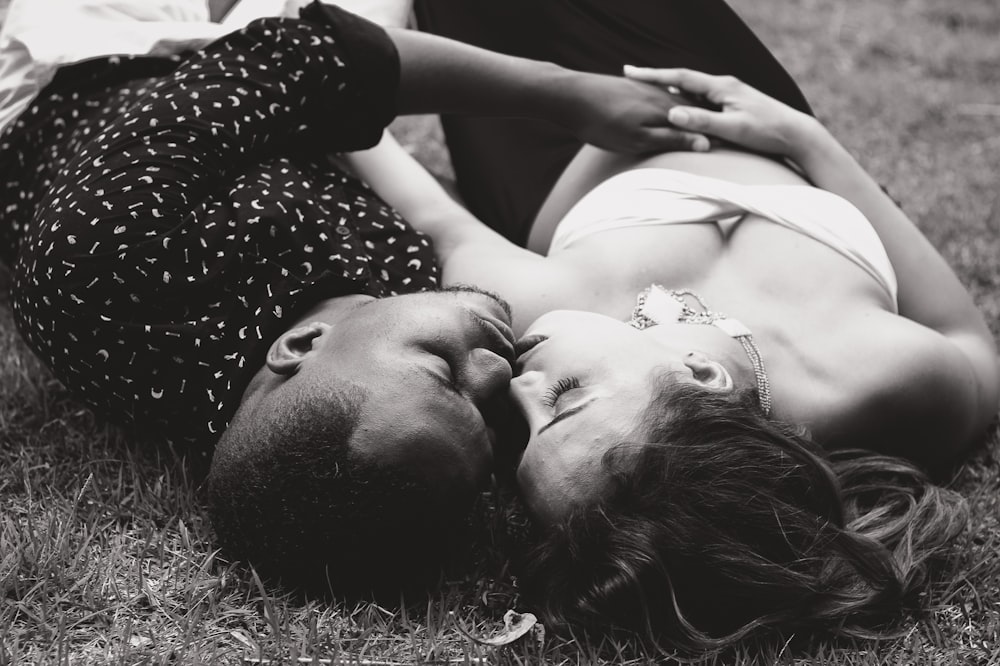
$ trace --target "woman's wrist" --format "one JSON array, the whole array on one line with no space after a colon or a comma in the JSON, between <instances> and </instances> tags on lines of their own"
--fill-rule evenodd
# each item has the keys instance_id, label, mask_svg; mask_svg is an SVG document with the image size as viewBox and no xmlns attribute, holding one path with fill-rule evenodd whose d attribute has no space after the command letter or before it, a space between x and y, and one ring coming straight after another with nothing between
<instances>
[{"instance_id":1,"label":"woman's wrist","mask_svg":"<svg viewBox=\"0 0 1000 666\"><path fill-rule=\"evenodd\" d=\"M830 159L843 150L839 143L821 122L812 116L803 113L794 125L790 135L788 157L808 174L816 168L822 161Z\"/></svg>"}]
</instances>

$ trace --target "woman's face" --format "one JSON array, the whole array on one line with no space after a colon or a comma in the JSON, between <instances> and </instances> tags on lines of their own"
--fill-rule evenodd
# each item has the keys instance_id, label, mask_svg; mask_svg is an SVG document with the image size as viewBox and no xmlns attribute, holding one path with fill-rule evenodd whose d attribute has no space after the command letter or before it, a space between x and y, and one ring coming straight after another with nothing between
<instances>
[{"instance_id":1,"label":"woman's face","mask_svg":"<svg viewBox=\"0 0 1000 666\"><path fill-rule=\"evenodd\" d=\"M556 520L574 506L598 499L606 489L608 480L600 461L609 448L628 440L640 425L641 416L651 401L659 377L666 372L674 373L678 381L708 382L721 387L733 385L725 369L705 355L716 342L709 327L682 324L658 326L640 331L616 319L594 313L575 311L554 311L537 319L519 342L518 374L511 383L511 394L529 425L530 438L517 470L517 483L532 513L544 521Z\"/></svg>"}]
</instances>

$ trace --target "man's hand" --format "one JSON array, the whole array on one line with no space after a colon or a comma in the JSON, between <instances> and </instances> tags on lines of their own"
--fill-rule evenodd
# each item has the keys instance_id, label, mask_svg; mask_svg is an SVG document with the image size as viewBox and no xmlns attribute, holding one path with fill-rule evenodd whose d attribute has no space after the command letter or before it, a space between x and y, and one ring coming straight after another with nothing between
<instances>
[{"instance_id":1,"label":"man's hand","mask_svg":"<svg viewBox=\"0 0 1000 666\"><path fill-rule=\"evenodd\" d=\"M620 77L574 71L553 64L496 53L449 39L413 31L389 28L387 33L394 43L400 60L400 80L397 92L397 112L401 114L431 113L543 119L567 128L583 141L608 150L632 154L678 150L707 150L710 144L705 136L672 126L668 114L672 106L686 101L661 87Z\"/></svg>"},{"instance_id":2,"label":"man's hand","mask_svg":"<svg viewBox=\"0 0 1000 666\"><path fill-rule=\"evenodd\" d=\"M613 76L575 73L574 82L559 115L552 119L572 130L583 141L605 149L631 154L683 150L706 151L711 144L703 134L678 127L670 119L671 110L686 102L685 98L660 86Z\"/></svg>"},{"instance_id":3,"label":"man's hand","mask_svg":"<svg viewBox=\"0 0 1000 666\"><path fill-rule=\"evenodd\" d=\"M719 109L715 110L688 105L675 105L666 113L671 124L690 132L702 132L754 151L780 155L798 162L816 134L822 127L813 117L792 108L731 76L717 76L686 69L662 69L626 67L625 74L630 79L657 85L667 90L702 98Z\"/></svg>"}]
</instances>

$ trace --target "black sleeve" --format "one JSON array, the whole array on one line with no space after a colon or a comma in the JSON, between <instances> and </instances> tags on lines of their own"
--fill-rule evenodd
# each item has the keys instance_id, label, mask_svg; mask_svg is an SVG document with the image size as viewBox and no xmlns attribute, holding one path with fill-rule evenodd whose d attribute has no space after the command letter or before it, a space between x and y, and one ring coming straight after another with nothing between
<instances>
[{"instance_id":1,"label":"black sleeve","mask_svg":"<svg viewBox=\"0 0 1000 666\"><path fill-rule=\"evenodd\" d=\"M389 124L395 115L396 93L400 76L400 65L396 48L383 29L370 21L329 4L316 0L302 10L300 14L302 18L328 27L354 65L339 74L353 98L348 104L338 103L338 107L331 108L327 115L335 114L341 126L335 130L339 135L339 143L351 142L351 137L365 145L341 150L361 149L378 143L381 128ZM329 143L338 143L338 137L331 137Z\"/></svg>"}]
</instances>

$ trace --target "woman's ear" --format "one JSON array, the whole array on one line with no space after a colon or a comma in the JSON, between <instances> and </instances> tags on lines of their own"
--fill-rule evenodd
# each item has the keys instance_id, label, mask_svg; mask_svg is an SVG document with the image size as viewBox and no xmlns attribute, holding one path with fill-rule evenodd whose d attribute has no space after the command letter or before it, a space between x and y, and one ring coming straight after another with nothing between
<instances>
[{"instance_id":1,"label":"woman's ear","mask_svg":"<svg viewBox=\"0 0 1000 666\"><path fill-rule=\"evenodd\" d=\"M684 356L684 364L691 370L694 380L706 388L726 392L733 391L735 383L729 371L719 362L706 356L701 352L693 351Z\"/></svg>"},{"instance_id":2,"label":"woman's ear","mask_svg":"<svg viewBox=\"0 0 1000 666\"><path fill-rule=\"evenodd\" d=\"M269 348L266 360L268 368L273 372L280 375L292 375L299 369L301 362L311 354L317 347L317 340L332 327L328 324L321 322L312 322L308 324L290 329L281 335Z\"/></svg>"}]
</instances>

